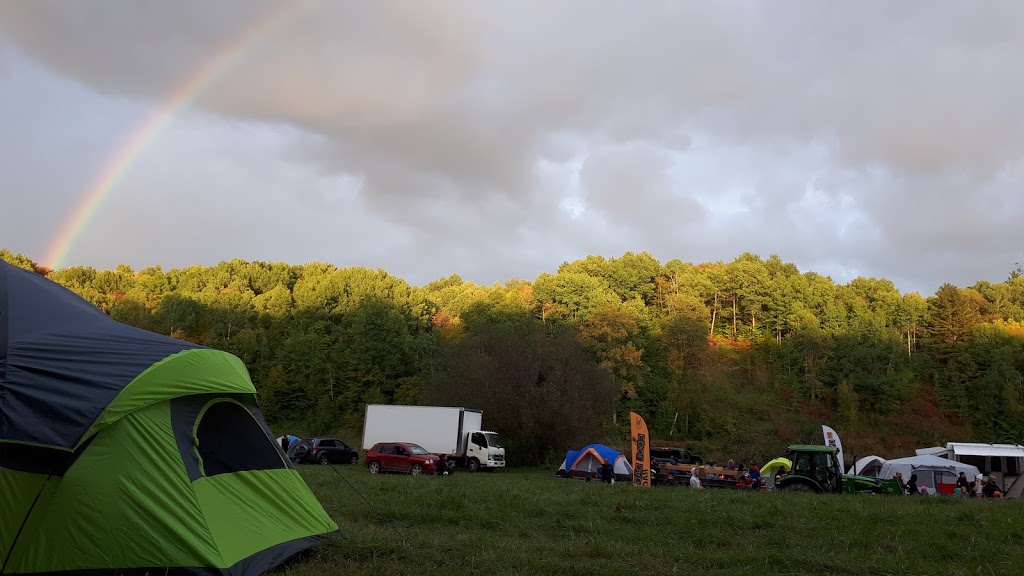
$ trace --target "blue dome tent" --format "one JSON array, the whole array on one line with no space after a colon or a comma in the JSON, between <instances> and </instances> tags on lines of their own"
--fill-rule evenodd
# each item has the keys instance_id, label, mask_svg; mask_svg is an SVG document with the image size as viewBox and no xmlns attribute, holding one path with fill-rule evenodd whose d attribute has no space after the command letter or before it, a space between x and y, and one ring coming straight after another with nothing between
<instances>
[{"instance_id":1,"label":"blue dome tent","mask_svg":"<svg viewBox=\"0 0 1024 576\"><path fill-rule=\"evenodd\" d=\"M565 459L556 474L563 477L580 478L592 478L600 476L601 466L607 462L611 464L616 481L629 481L632 477L632 467L626 457L620 452L602 444L590 444L579 450L572 450L568 451Z\"/></svg>"}]
</instances>

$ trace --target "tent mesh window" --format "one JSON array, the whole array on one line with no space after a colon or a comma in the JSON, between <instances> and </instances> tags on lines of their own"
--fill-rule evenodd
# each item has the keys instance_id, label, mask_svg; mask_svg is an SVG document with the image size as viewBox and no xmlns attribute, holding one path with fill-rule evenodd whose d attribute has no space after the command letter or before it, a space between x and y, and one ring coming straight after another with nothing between
<instances>
[{"instance_id":1,"label":"tent mesh window","mask_svg":"<svg viewBox=\"0 0 1024 576\"><path fill-rule=\"evenodd\" d=\"M249 411L239 404L229 401L222 401L211 405L204 413L196 431L198 450L204 477L243 471L287 468L279 452Z\"/></svg>"}]
</instances>

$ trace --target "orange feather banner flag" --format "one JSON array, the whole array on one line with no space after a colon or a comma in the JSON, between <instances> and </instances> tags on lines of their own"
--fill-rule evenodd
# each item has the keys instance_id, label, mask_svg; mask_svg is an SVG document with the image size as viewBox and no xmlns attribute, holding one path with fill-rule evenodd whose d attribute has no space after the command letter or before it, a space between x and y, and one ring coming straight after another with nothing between
<instances>
[{"instance_id":1,"label":"orange feather banner flag","mask_svg":"<svg viewBox=\"0 0 1024 576\"><path fill-rule=\"evenodd\" d=\"M632 443L633 483L634 487L651 487L650 468L650 461L648 428L644 419L638 414L630 412Z\"/></svg>"}]
</instances>

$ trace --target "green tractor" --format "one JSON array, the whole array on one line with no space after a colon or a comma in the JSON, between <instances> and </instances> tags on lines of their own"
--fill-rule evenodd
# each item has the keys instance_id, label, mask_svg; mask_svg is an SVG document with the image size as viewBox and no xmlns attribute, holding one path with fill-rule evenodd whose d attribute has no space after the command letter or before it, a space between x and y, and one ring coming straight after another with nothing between
<instances>
[{"instance_id":1,"label":"green tractor","mask_svg":"<svg viewBox=\"0 0 1024 576\"><path fill-rule=\"evenodd\" d=\"M883 480L879 486L876 478L843 474L838 461L838 450L835 446L821 445L793 445L788 447L786 457L793 463L790 472L776 483L776 489L797 492L826 493L876 493L902 495L903 491L896 480Z\"/></svg>"}]
</instances>

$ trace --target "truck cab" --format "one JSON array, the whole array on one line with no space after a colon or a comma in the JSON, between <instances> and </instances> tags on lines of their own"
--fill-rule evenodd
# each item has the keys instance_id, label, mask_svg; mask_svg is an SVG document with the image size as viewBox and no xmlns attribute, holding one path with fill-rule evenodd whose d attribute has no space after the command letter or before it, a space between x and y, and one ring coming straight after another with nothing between
<instances>
[{"instance_id":1,"label":"truck cab","mask_svg":"<svg viewBox=\"0 0 1024 576\"><path fill-rule=\"evenodd\" d=\"M505 467L505 449L499 437L495 432L485 431L472 431L468 436L465 454L465 466L469 472L475 472L481 468L492 469Z\"/></svg>"}]
</instances>

